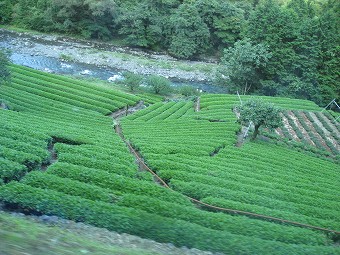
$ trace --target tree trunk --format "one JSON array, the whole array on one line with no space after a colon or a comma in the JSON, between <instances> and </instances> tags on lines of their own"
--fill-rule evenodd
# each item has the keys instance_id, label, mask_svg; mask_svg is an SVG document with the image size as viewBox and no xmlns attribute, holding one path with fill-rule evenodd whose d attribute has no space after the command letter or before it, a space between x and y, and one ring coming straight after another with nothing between
<instances>
[{"instance_id":1,"label":"tree trunk","mask_svg":"<svg viewBox=\"0 0 340 255\"><path fill-rule=\"evenodd\" d=\"M253 134L251 138L252 141L254 141L259 133L259 129L260 125L255 125L255 128Z\"/></svg>"}]
</instances>

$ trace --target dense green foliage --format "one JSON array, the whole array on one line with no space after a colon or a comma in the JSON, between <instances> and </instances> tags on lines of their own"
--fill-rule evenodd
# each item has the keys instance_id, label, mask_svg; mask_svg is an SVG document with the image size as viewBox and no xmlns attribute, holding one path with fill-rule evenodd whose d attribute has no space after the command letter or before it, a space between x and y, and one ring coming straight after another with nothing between
<instances>
[{"instance_id":1,"label":"dense green foliage","mask_svg":"<svg viewBox=\"0 0 340 255\"><path fill-rule=\"evenodd\" d=\"M120 82L122 83L128 87L130 91L134 91L138 89L142 81L143 77L140 75L129 72L124 72L123 75L125 79L122 81Z\"/></svg>"},{"instance_id":2,"label":"dense green foliage","mask_svg":"<svg viewBox=\"0 0 340 255\"><path fill-rule=\"evenodd\" d=\"M247 126L251 122L254 126L254 132L252 138L253 141L259 133L259 128L262 127L273 129L280 127L282 124L281 110L273 104L264 101L259 98L251 98L243 104L237 107L238 112L239 110L240 116L239 121Z\"/></svg>"},{"instance_id":3,"label":"dense green foliage","mask_svg":"<svg viewBox=\"0 0 340 255\"><path fill-rule=\"evenodd\" d=\"M270 254L302 254L308 249L311 254L327 254L336 252L337 248L307 245L295 245L287 244L276 241L268 241L257 238L248 238L243 236L232 234L226 231L219 231L203 227L199 225L181 220L151 214L139 209L131 208L109 204L104 202L93 201L73 196L50 190L47 193L45 190L14 182L13 182L0 190L0 199L13 203L19 203L29 209L72 219L76 221L83 221L101 227L120 232L126 232L163 242L171 242L179 246L197 247L204 250L223 251L232 254ZM236 249L229 249L234 246Z\"/></svg>"},{"instance_id":4,"label":"dense green foliage","mask_svg":"<svg viewBox=\"0 0 340 255\"><path fill-rule=\"evenodd\" d=\"M267 47L261 44L253 45L248 39L244 39L235 43L233 48L229 48L224 51L224 55L221 60L221 66L218 73L217 78L217 83L223 86L228 86L229 93L234 93L238 92L242 94L246 94L250 92L255 90L260 86L261 72L265 68L267 63L271 57L271 55L268 51Z\"/></svg>"},{"instance_id":5,"label":"dense green foliage","mask_svg":"<svg viewBox=\"0 0 340 255\"><path fill-rule=\"evenodd\" d=\"M146 82L146 83L155 94L164 94L162 95L169 93L171 90L170 81L164 77L156 75L151 75L147 77Z\"/></svg>"}]
</instances>

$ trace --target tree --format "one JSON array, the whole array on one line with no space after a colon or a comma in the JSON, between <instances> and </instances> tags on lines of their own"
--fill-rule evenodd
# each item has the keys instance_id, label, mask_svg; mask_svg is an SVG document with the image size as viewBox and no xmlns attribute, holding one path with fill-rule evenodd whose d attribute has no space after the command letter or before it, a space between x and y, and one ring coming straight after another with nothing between
<instances>
[{"instance_id":1,"label":"tree","mask_svg":"<svg viewBox=\"0 0 340 255\"><path fill-rule=\"evenodd\" d=\"M234 46L229 48L224 51L224 55L221 60L222 65L218 73L217 82L224 85L228 85L229 92L234 92L239 91L244 94L251 92L258 88L260 81L262 69L266 66L266 64L271 56L271 54L263 44L258 44L254 45L249 39L245 39L235 43Z\"/></svg>"},{"instance_id":2,"label":"tree","mask_svg":"<svg viewBox=\"0 0 340 255\"><path fill-rule=\"evenodd\" d=\"M278 95L288 97L292 97L312 100L317 103L321 102L320 91L320 86L318 81L317 68L320 61L320 41L317 34L319 24L319 20L310 1L298 0L291 0L288 5L284 5L280 6L277 1L271 0L265 0L256 7L249 20L248 35L254 43L265 43L270 49L272 56L268 62L263 74L260 93L265 95L274 96Z\"/></svg>"},{"instance_id":3,"label":"tree","mask_svg":"<svg viewBox=\"0 0 340 255\"><path fill-rule=\"evenodd\" d=\"M143 77L143 76L130 72L124 72L123 75L125 79L123 82L132 92L136 90L140 85L142 81Z\"/></svg>"},{"instance_id":4,"label":"tree","mask_svg":"<svg viewBox=\"0 0 340 255\"><path fill-rule=\"evenodd\" d=\"M12 18L12 10L15 3L15 1L11 0L3 0L5 1L0 1L0 24L7 24L11 22Z\"/></svg>"},{"instance_id":5,"label":"tree","mask_svg":"<svg viewBox=\"0 0 340 255\"><path fill-rule=\"evenodd\" d=\"M274 96L275 95L284 94L285 90L284 86L281 81L282 78L286 77L287 73L286 69L290 67L294 63L295 53L291 46L291 44L296 38L297 19L293 12L283 8L275 0L265 0L259 4L249 18L248 35L251 40L255 43L264 43L268 46L272 56L266 67L263 80L265 80L262 84L262 92L268 95Z\"/></svg>"},{"instance_id":6,"label":"tree","mask_svg":"<svg viewBox=\"0 0 340 255\"><path fill-rule=\"evenodd\" d=\"M245 28L246 21L245 16L245 11L237 6L237 3L233 3L228 1L214 0L195 0L195 5L201 17L204 22L208 27L210 32L211 42L214 48L220 50L226 47L230 47L238 40L242 38L242 33L244 32Z\"/></svg>"},{"instance_id":7,"label":"tree","mask_svg":"<svg viewBox=\"0 0 340 255\"><path fill-rule=\"evenodd\" d=\"M321 49L320 59L318 67L318 81L320 84L320 88L323 99L323 103L326 104L331 100L335 98L340 101L340 72L339 68L340 64L340 35L338 31L340 31L340 2L335 0L329 0L323 7L320 13L319 26L319 38Z\"/></svg>"},{"instance_id":8,"label":"tree","mask_svg":"<svg viewBox=\"0 0 340 255\"><path fill-rule=\"evenodd\" d=\"M153 90L155 94L165 94L170 91L171 87L170 86L170 81L167 79L163 77L155 75L150 75L147 79L146 81L147 85L151 87Z\"/></svg>"},{"instance_id":9,"label":"tree","mask_svg":"<svg viewBox=\"0 0 340 255\"><path fill-rule=\"evenodd\" d=\"M10 77L10 71L8 67L8 66L10 63L9 52L5 50L0 49L0 85L8 81Z\"/></svg>"},{"instance_id":10,"label":"tree","mask_svg":"<svg viewBox=\"0 0 340 255\"><path fill-rule=\"evenodd\" d=\"M174 56L178 58L187 59L191 58L206 51L210 45L210 34L209 30L207 26L202 19L196 7L192 4L182 3L178 8L172 16L170 17L169 22L171 28L170 37L169 53Z\"/></svg>"},{"instance_id":11,"label":"tree","mask_svg":"<svg viewBox=\"0 0 340 255\"><path fill-rule=\"evenodd\" d=\"M92 0L75 0L71 1L67 0L51 0L54 12L53 18L53 22L56 23L56 28L64 32L79 33L87 38L110 39L112 35L110 31L114 23L112 22L116 7L115 0L104 0L100 1Z\"/></svg>"},{"instance_id":12,"label":"tree","mask_svg":"<svg viewBox=\"0 0 340 255\"><path fill-rule=\"evenodd\" d=\"M237 107L240 114L240 118L239 119L240 123L245 124L245 125L251 122L254 124L254 131L251 140L255 140L259 132L259 128L262 126L271 129L279 128L282 124L281 109L277 107L272 103L266 102L259 98L251 98L243 104Z\"/></svg>"},{"instance_id":13,"label":"tree","mask_svg":"<svg viewBox=\"0 0 340 255\"><path fill-rule=\"evenodd\" d=\"M119 28L119 34L124 35L125 37L125 42L132 46L147 47L154 47L161 42L162 38L162 17L158 10L151 5L145 1L141 1L137 3L132 5L127 2L119 7L119 14L117 20L117 24Z\"/></svg>"}]
</instances>

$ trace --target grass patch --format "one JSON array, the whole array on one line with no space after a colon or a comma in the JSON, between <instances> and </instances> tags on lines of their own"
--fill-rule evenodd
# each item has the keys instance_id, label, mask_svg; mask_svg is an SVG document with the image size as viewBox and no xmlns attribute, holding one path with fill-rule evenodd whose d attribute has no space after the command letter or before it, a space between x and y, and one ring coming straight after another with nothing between
<instances>
[{"instance_id":1,"label":"grass patch","mask_svg":"<svg viewBox=\"0 0 340 255\"><path fill-rule=\"evenodd\" d=\"M0 211L0 237L1 243L0 250L0 254L23 254L24 251L27 254L43 255L62 254L74 255L83 254L90 254L101 255L110 254L135 255L139 254L143 255L152 254L159 254L140 249L131 249L114 246L86 237L79 230L76 234L56 226L49 226L26 219L17 217Z\"/></svg>"}]
</instances>

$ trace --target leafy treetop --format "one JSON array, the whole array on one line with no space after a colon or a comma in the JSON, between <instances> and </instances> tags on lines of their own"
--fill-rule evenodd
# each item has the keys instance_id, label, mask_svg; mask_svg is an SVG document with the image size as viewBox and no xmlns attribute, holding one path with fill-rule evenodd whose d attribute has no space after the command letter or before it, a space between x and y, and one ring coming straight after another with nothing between
<instances>
[{"instance_id":1,"label":"leafy treetop","mask_svg":"<svg viewBox=\"0 0 340 255\"><path fill-rule=\"evenodd\" d=\"M251 122L254 124L254 132L251 140L255 140L259 132L259 128L262 126L271 129L279 128L282 124L281 109L277 107L272 103L266 102L259 98L252 98L236 108L239 110L240 116L239 121L243 124L247 124Z\"/></svg>"}]
</instances>

